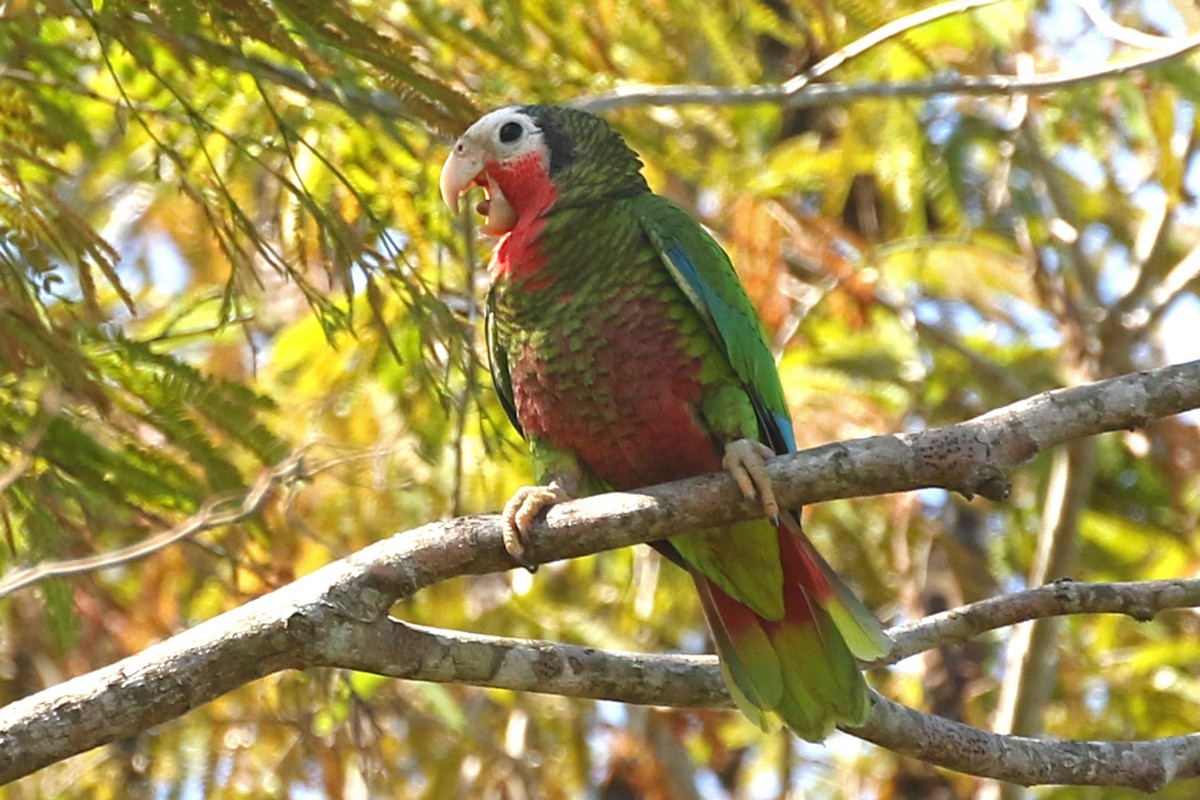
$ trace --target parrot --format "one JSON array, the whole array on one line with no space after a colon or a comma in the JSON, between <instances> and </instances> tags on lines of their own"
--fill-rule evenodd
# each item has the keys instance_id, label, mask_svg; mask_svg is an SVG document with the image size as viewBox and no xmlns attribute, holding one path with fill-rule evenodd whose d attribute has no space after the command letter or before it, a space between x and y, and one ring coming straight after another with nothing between
<instances>
[{"instance_id":1,"label":"parrot","mask_svg":"<svg viewBox=\"0 0 1200 800\"><path fill-rule=\"evenodd\" d=\"M649 189L641 160L609 122L589 112L562 105L522 105L493 109L471 124L452 147L439 177L443 202L459 214L463 195L482 187L480 231L496 239L487 266L490 282L484 322L491 376L504 411L527 443L537 485L520 488L503 509L505 548L518 564L535 568L525 557L533 520L551 505L586 495L634 489L724 470L732 474L744 496L762 507L763 517L692 531L651 544L691 575L732 699L750 720L766 731L780 720L799 737L821 742L837 724L862 725L870 713L870 692L856 659L873 660L888 652L889 641L878 621L843 583L802 532L798 510L778 508L765 460L797 449L790 414L764 329L725 251L700 223L679 205Z\"/></svg>"}]
</instances>

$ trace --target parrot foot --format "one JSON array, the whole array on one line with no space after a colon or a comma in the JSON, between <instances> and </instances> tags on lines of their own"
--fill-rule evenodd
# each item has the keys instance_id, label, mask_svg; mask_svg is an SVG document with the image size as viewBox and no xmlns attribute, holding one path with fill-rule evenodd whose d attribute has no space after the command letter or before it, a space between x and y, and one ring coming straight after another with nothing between
<instances>
[{"instance_id":1,"label":"parrot foot","mask_svg":"<svg viewBox=\"0 0 1200 800\"><path fill-rule=\"evenodd\" d=\"M536 572L538 566L529 562L525 556L528 539L532 531L532 524L537 515L552 505L573 499L571 495L557 481L553 481L547 486L522 486L506 503L502 512L505 527L503 538L505 549L516 562L530 572Z\"/></svg>"},{"instance_id":2,"label":"parrot foot","mask_svg":"<svg viewBox=\"0 0 1200 800\"><path fill-rule=\"evenodd\" d=\"M744 497L750 501L758 501L765 515L778 524L779 508L771 481L766 468L766 459L773 458L776 454L771 448L760 442L748 439L740 439L726 445L722 465L736 481Z\"/></svg>"}]
</instances>

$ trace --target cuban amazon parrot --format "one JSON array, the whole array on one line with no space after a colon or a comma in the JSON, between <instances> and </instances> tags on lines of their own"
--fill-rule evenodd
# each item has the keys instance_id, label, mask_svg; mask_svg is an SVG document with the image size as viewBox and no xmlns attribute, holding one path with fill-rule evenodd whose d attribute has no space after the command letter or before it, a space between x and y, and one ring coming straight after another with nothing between
<instances>
[{"instance_id":1,"label":"cuban amazon parrot","mask_svg":"<svg viewBox=\"0 0 1200 800\"><path fill-rule=\"evenodd\" d=\"M764 459L795 450L792 427L777 371L756 314L725 252L697 221L671 201L650 192L639 158L606 122L590 113L557 106L513 106L489 112L458 139L441 172L440 193L453 210L472 186L482 187L483 232L499 237L490 256L487 334L492 379L511 421L527 441L539 486L522 488L504 508L506 549L522 565L531 524L540 510L571 497L646 486L728 469L744 494L762 505L764 518L693 531L654 545L693 577L731 693L746 715L765 728L774 712L800 737L820 741L837 723L863 724L869 712L869 693L854 656L872 660L887 651L887 640L875 618L854 597L802 533L797 511L778 508Z\"/></svg>"}]
</instances>

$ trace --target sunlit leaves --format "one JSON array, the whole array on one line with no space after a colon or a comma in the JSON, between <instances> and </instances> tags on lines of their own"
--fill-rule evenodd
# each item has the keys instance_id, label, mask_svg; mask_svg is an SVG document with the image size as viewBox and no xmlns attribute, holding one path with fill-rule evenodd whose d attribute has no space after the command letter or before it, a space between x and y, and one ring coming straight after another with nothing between
<instances>
[{"instance_id":1,"label":"sunlit leaves","mask_svg":"<svg viewBox=\"0 0 1200 800\"><path fill-rule=\"evenodd\" d=\"M440 207L435 180L448 141L483 109L511 102L559 101L630 84L702 83L725 87L786 80L877 26L928 4L841 2L342 2L26 2L0 8L0 565L22 564L111 551L169 528L216 496L233 500L298 447L313 467L306 480L278 487L254 517L128 565L57 581L0 602L0 618L15 647L0 657L6 697L114 660L380 538L447 514L494 510L528 477L522 452L481 370L480 324L485 246ZM870 98L828 108L631 106L609 116L644 157L651 185L688 206L726 242L769 329L802 443L809 444L951 422L1051 387L1156 363L1160 306L1195 293L1194 279L1164 290L1163 281L1197 243L1195 66L1181 60L1147 73L1031 97ZM403 797L581 796L590 785L672 793L671 776L689 776L697 791L779 795L785 747L728 712L649 712L547 698L322 673L273 677L148 735L31 779L12 796L113 796L128 789L219 797L284 795ZM898 620L1025 583L1049 502L1049 458L1016 473L1007 504L963 503L939 494L833 503L806 511L813 538L883 615ZM618 648L699 651L707 646L688 576L644 549L430 587L395 610L414 622ZM1076 618L1064 626L1047 727L1053 736L1154 736L1199 728L1194 614L1176 614L1146 626L1116 618ZM1200 443L1194 423L1175 420L1098 443L1094 484L1079 525L1077 578L1124 580L1194 573ZM1014 0L955 15L876 45L822 79L864 83L1049 68L1128 48L1089 31L1082 44L1065 43L1067 11ZM937 672L954 659L872 679L884 690L986 724L1002 677L996 636L963 653L956 673ZM823 757L805 749L786 776L816 796L891 795L905 773L880 754ZM1138 3L1109 8L1123 24L1152 27L1153 7Z\"/></svg>"}]
</instances>

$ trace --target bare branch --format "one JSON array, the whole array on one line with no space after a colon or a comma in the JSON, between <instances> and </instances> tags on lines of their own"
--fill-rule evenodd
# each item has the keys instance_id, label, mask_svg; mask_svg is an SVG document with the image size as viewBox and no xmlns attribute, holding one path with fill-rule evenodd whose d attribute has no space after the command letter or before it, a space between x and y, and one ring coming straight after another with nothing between
<instances>
[{"instance_id":1,"label":"bare branch","mask_svg":"<svg viewBox=\"0 0 1200 800\"><path fill-rule=\"evenodd\" d=\"M732 707L715 657L601 651L580 646L461 633L382 620L371 623L350 623L326 640L320 663L408 679L427 680L644 704L683 707ZM898 705L876 694L870 719L863 727L846 731L892 750L959 771L1021 784L1052 783L1130 786L1149 791L1173 780L1200 775L1200 735L1129 741L1051 741L990 733ZM1148 621L1159 611L1200 606L1200 579L1106 584L1085 584L1068 581L977 603L889 631L895 643L892 653L876 665L889 664L916 653L1015 623L1081 613L1120 613Z\"/></svg>"},{"instance_id":2,"label":"bare branch","mask_svg":"<svg viewBox=\"0 0 1200 800\"><path fill-rule=\"evenodd\" d=\"M942 3L909 14L885 24L825 57L801 74L786 81L781 87L787 94L794 94L813 82L839 68L849 61L886 41L925 24L974 9L998 3L1003 0L949 0Z\"/></svg>"},{"instance_id":3,"label":"bare branch","mask_svg":"<svg viewBox=\"0 0 1200 800\"><path fill-rule=\"evenodd\" d=\"M1087 439L1071 442L1054 452L1035 559L1029 578L1029 585L1037 586L1072 574L1078 548L1079 520L1085 510L1096 472L1095 440ZM991 723L996 732L1033 736L1042 732L1046 703L1056 684L1055 669L1058 663L1056 644L1061 628L1059 619L1041 619L1018 626L1007 642L1003 677ZM980 800L998 797L1018 799L1021 793L1011 784L992 784L981 789Z\"/></svg>"},{"instance_id":4,"label":"bare branch","mask_svg":"<svg viewBox=\"0 0 1200 800\"><path fill-rule=\"evenodd\" d=\"M698 85L658 85L632 84L606 92L577 99L572 105L597 113L635 105L673 106L686 105L732 106L765 103L795 108L845 104L849 101L864 98L928 97L947 94L1011 96L1021 94L1039 94L1101 80L1106 80L1163 65L1200 47L1200 32L1170 40L1171 44L1134 57L1093 67L1057 71L1027 78L1001 74L977 76L944 76L922 81L904 81L803 84L798 89L788 90L788 84L762 84L743 87L721 87Z\"/></svg>"},{"instance_id":5,"label":"bare branch","mask_svg":"<svg viewBox=\"0 0 1200 800\"><path fill-rule=\"evenodd\" d=\"M299 450L273 470L263 473L251 488L243 494L213 498L204 503L199 511L181 523L129 546L84 557L44 562L32 567L12 570L0 580L0 598L48 579L104 570L145 558L165 548L205 531L239 522L260 511L272 488L289 484L312 475L313 471L305 467L303 459L305 450Z\"/></svg>"},{"instance_id":6,"label":"bare branch","mask_svg":"<svg viewBox=\"0 0 1200 800\"><path fill-rule=\"evenodd\" d=\"M1174 302L1200 279L1200 247L1192 249L1183 259L1182 258L1150 293L1145 316L1148 322L1157 321Z\"/></svg>"},{"instance_id":7,"label":"bare branch","mask_svg":"<svg viewBox=\"0 0 1200 800\"><path fill-rule=\"evenodd\" d=\"M321 642L318 664L363 670L398 678L461 683L488 687L645 704L684 707L733 707L718 671L716 656L662 655L601 650L575 645L477 634L419 626L388 618L365 622L351 621ZM867 669L887 666L936 647L969 639L989 631L1031 621L1078 614L1122 614L1146 623L1163 611L1200 607L1200 578L1093 584L1064 579L1041 587L987 599L888 630L893 647L882 659L861 664ZM687 685L672 683L685 676Z\"/></svg>"},{"instance_id":8,"label":"bare branch","mask_svg":"<svg viewBox=\"0 0 1200 800\"><path fill-rule=\"evenodd\" d=\"M1117 741L1064 741L1000 735L901 706L875 693L869 722L861 728L846 728L848 732L896 752L953 769L1022 785L1057 784L1127 786L1150 792L1170 782L1200 775L1200 733L1153 740Z\"/></svg>"},{"instance_id":9,"label":"bare branch","mask_svg":"<svg viewBox=\"0 0 1200 800\"><path fill-rule=\"evenodd\" d=\"M890 664L945 644L964 641L988 631L1038 619L1077 614L1123 614L1143 622L1153 619L1158 612L1170 609L1193 608L1200 606L1200 579L1184 579L1102 584L1081 583L1068 579L1012 594L989 598L969 605L932 615L919 621L889 629L894 644L888 655L875 665Z\"/></svg>"},{"instance_id":10,"label":"bare branch","mask_svg":"<svg viewBox=\"0 0 1200 800\"><path fill-rule=\"evenodd\" d=\"M0 783L176 717L231 690L277 670L335 665L432 680L449 680L637 702L718 705L726 701L713 661L692 657L611 656L591 649L429 631L389 621L385 615L396 600L449 577L511 569L498 516L456 518L401 533L115 664L0 708ZM1200 405L1200 361L1196 361L1040 395L961 424L905 436L882 436L833 444L774 460L770 468L781 501L791 504L936 486L1003 497L1005 470L1058 443L1111 430L1129 428ZM1020 782L1096 782L1149 787L1173 778L1200 774L1194 739L1164 740L1154 744L1054 743L1007 739L925 716L878 699L870 722L854 734L959 769ZM588 498L556 506L535 529L530 555L537 561L561 559L652 540L708 525L752 517L759 509L743 502L732 478L723 473L632 492ZM1148 617L1160 608L1194 605L1200 598L1195 581L1096 587L1060 584L1009 598L998 598L897 630L893 659L942 640L1033 616L1100 609ZM963 747L942 751L948 736L978 747L974 761Z\"/></svg>"},{"instance_id":11,"label":"bare branch","mask_svg":"<svg viewBox=\"0 0 1200 800\"><path fill-rule=\"evenodd\" d=\"M1073 0L1074 4L1087 16L1101 33L1111 39L1131 46L1143 49L1153 49L1170 43L1172 38L1147 33L1119 24L1110 15L1106 13L1097 0Z\"/></svg>"}]
</instances>

